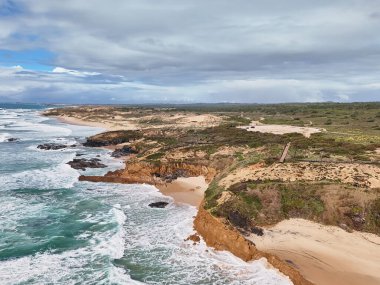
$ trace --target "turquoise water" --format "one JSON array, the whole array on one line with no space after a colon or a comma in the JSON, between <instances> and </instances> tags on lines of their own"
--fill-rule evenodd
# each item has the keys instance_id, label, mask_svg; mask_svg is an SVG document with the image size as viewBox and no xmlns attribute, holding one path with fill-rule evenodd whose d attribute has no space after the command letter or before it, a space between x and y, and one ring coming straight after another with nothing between
<instances>
[{"instance_id":1,"label":"turquoise water","mask_svg":"<svg viewBox=\"0 0 380 285\"><path fill-rule=\"evenodd\" d=\"M106 169L86 170L86 174L101 174L123 166L123 162L111 158L108 151L81 147L55 151L37 150L37 144L49 142L80 145L86 136L100 132L100 129L68 125L38 115L44 106L38 105L0 104L0 284L261 284L290 284L287 278L268 268L264 260L246 263L226 252L215 252L202 242L196 246L184 241L193 232L192 221L197 209L187 205L174 203L171 198L163 196L154 187L147 185L128 185L82 182L77 181L79 175L84 172L71 169L67 164L78 152L89 158L100 155L104 163L110 166ZM166 209L152 209L146 205L155 201L167 201L171 203ZM18 142L6 142L10 137L19 138Z\"/></svg>"}]
</instances>

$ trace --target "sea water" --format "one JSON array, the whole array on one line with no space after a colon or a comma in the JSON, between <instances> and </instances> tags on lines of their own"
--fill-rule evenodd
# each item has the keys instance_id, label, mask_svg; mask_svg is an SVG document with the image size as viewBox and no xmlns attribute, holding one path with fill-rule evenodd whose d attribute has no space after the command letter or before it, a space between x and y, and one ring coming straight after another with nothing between
<instances>
[{"instance_id":1,"label":"sea water","mask_svg":"<svg viewBox=\"0 0 380 285\"><path fill-rule=\"evenodd\" d=\"M77 181L80 174L97 175L123 167L122 161L113 159L107 150L81 147L80 143L88 136L103 131L96 128L68 125L40 115L45 106L14 104L0 104L0 284L225 284L291 284L288 278L268 266L265 259L246 263L227 252L217 252L207 247L203 241L196 245L185 239L194 232L192 225L197 208L188 205L175 203L170 197L163 196L157 189L149 185L130 185L84 182ZM78 154L85 158L99 157L109 166L105 169L75 170L66 164ZM47 151L38 149L37 145L50 142L77 146L61 150ZM165 209L150 208L148 204L156 201L166 201L170 203ZM17 141L9 142L8 138L17 138Z\"/></svg>"}]
</instances>

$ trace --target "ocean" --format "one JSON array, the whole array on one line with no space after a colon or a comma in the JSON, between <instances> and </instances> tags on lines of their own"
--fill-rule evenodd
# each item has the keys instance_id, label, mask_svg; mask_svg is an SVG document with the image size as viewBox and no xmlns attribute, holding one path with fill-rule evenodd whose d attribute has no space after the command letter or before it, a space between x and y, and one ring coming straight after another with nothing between
<instances>
[{"instance_id":1,"label":"ocean","mask_svg":"<svg viewBox=\"0 0 380 285\"><path fill-rule=\"evenodd\" d=\"M29 104L0 104L0 284L187 284L274 284L279 285L292 284L289 279L267 265L265 259L246 263L227 252L219 252L207 247L203 241L196 245L184 240L194 232L192 225L197 208L188 205L175 203L170 197L164 196L153 186L79 182L79 174L98 175L123 167L123 162L111 157L109 152L101 149L87 148L80 145L86 137L103 131L97 128L69 125L39 115L46 106ZM75 170L66 164L78 154L85 158L100 157L108 167L104 169ZM76 147L59 150L38 150L37 145L49 142L76 145ZM148 203L166 200L170 205L163 209L149 208ZM19 139L9 142L9 138Z\"/></svg>"}]
</instances>

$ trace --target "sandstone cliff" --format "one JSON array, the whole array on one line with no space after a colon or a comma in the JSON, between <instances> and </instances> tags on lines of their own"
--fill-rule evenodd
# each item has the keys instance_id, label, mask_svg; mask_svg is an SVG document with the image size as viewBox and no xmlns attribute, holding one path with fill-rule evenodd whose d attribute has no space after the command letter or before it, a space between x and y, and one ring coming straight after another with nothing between
<instances>
[{"instance_id":1,"label":"sandstone cliff","mask_svg":"<svg viewBox=\"0 0 380 285\"><path fill-rule=\"evenodd\" d=\"M164 164L160 163L156 164L147 162L137 161L133 162L127 162L124 169L109 172L104 176L82 176L78 179L83 181L102 182L127 183L137 183L158 184L166 182L170 182L180 177L204 176L207 182L209 182L213 179L217 172L214 168L201 164L179 163L166 163Z\"/></svg>"},{"instance_id":2,"label":"sandstone cliff","mask_svg":"<svg viewBox=\"0 0 380 285\"><path fill-rule=\"evenodd\" d=\"M278 257L271 254L259 251L251 241L247 240L234 228L224 223L221 220L214 217L206 210L201 206L194 221L194 226L197 231L203 238L208 246L213 247L218 250L227 250L245 261L253 260L265 257L271 265L290 278L294 285L311 285L314 284L304 278L298 271L282 261Z\"/></svg>"}]
</instances>

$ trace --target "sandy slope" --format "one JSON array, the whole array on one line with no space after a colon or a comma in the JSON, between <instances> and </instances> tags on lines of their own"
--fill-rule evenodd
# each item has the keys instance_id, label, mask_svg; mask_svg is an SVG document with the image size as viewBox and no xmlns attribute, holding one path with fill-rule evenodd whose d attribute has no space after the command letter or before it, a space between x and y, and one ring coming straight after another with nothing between
<instances>
[{"instance_id":1,"label":"sandy slope","mask_svg":"<svg viewBox=\"0 0 380 285\"><path fill-rule=\"evenodd\" d=\"M344 163L318 163L300 162L298 163L276 163L266 167L261 163L250 165L244 168L239 169L232 172L226 177L221 180L220 184L226 188L238 182L251 180L254 181L258 180L291 181L320 181L324 180L337 181L344 183L364 186L372 188L380 188L380 167L374 165L370 165L354 163L350 164Z\"/></svg>"},{"instance_id":2,"label":"sandy slope","mask_svg":"<svg viewBox=\"0 0 380 285\"><path fill-rule=\"evenodd\" d=\"M198 207L203 199L204 193L208 186L208 184L203 176L196 177L192 177L184 178L182 177L178 178L172 182L167 184L157 185L155 186L165 195L170 196L174 198L176 202L186 203Z\"/></svg>"},{"instance_id":3,"label":"sandy slope","mask_svg":"<svg viewBox=\"0 0 380 285\"><path fill-rule=\"evenodd\" d=\"M373 285L380 284L380 237L372 234L357 232L349 233L337 227L320 225L320 224L301 219L292 219L283 221L272 227L265 230L264 236L260 237L253 235L250 238L260 250L274 254L294 265L309 280L318 285Z\"/></svg>"},{"instance_id":4,"label":"sandy slope","mask_svg":"<svg viewBox=\"0 0 380 285\"><path fill-rule=\"evenodd\" d=\"M92 127L102 128L108 131L118 130L121 128L117 125L115 125L109 122L102 121L100 122L91 121L83 120L78 118L66 116L60 116L55 118L64 123L75 125L89 126ZM135 129L132 125L131 128L131 129Z\"/></svg>"},{"instance_id":5,"label":"sandy slope","mask_svg":"<svg viewBox=\"0 0 380 285\"><path fill-rule=\"evenodd\" d=\"M287 125L264 124L263 124L257 121L253 121L250 125L251 126L243 126L239 128L245 129L248 131L266 133L280 134L280 135L288 133L299 133L305 136L306 137L310 137L312 133L317 133L322 131L322 129L310 127L303 127Z\"/></svg>"},{"instance_id":6,"label":"sandy slope","mask_svg":"<svg viewBox=\"0 0 380 285\"><path fill-rule=\"evenodd\" d=\"M132 117L126 118L119 116L111 116L104 118L92 117L78 114L74 117L64 115L56 116L56 118L63 122L70 124L90 126L103 128L109 131L116 130L133 130L151 128L163 128L167 127L176 128L205 128L219 125L223 121L222 117L209 114L203 114L199 115L195 114L183 114L185 115L178 114L173 116L164 113L160 113L156 115L149 115L138 118ZM102 113L102 110L98 111Z\"/></svg>"}]
</instances>

